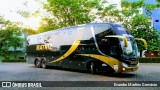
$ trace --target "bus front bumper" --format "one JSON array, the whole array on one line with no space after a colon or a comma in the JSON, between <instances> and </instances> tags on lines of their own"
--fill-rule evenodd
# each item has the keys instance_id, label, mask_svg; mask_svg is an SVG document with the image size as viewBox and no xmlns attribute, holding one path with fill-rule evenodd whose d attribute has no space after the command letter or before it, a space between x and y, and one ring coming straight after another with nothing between
<instances>
[{"instance_id":1,"label":"bus front bumper","mask_svg":"<svg viewBox=\"0 0 160 90\"><path fill-rule=\"evenodd\" d=\"M139 66L139 62L137 65L129 65L125 63L121 62L117 60L112 60L111 62L110 60L110 65L113 69L114 71L118 73L125 72L132 72L137 70Z\"/></svg>"},{"instance_id":2,"label":"bus front bumper","mask_svg":"<svg viewBox=\"0 0 160 90\"><path fill-rule=\"evenodd\" d=\"M132 72L137 70L139 65L138 63L137 65L133 67L129 67L127 64L123 63L122 64L122 72Z\"/></svg>"}]
</instances>

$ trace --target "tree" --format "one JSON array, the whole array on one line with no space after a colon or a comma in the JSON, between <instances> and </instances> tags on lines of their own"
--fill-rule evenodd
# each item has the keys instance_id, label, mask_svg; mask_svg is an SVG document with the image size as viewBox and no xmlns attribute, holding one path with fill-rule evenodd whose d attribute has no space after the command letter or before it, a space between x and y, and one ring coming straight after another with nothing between
<instances>
[{"instance_id":1,"label":"tree","mask_svg":"<svg viewBox=\"0 0 160 90\"><path fill-rule=\"evenodd\" d=\"M48 0L45 2L43 2L43 6L46 11L47 11L48 14L49 15L43 18L43 22L41 22L41 27L39 28L39 32L43 32L45 31L52 30L63 27L72 26L76 25L81 24L87 23L93 21L96 17L94 16L99 16L103 21L112 22L121 22L134 36L135 37L142 38L146 39L149 45L148 48L148 50L156 50L158 47L160 50L160 47L158 46L157 46L159 42L158 40L159 36L158 31L154 29L155 28L150 26L152 25L148 23L148 18L152 13L150 11L156 8L159 8L160 6L159 4L153 4L155 5L150 4L146 4L145 5L144 0L138 0L135 2L131 2L133 1L128 2L128 0L123 0L121 1L121 5L122 9L118 9L117 10L116 5L106 5L108 6L103 5L106 0L60 0ZM143 7L144 7L147 13L148 17L147 16L140 14L140 8ZM91 13L94 9L96 13L94 15ZM142 51L143 49L142 45L141 47L140 45L139 50ZM147 31L150 36L146 36ZM156 44L156 48L155 46Z\"/></svg>"},{"instance_id":2,"label":"tree","mask_svg":"<svg viewBox=\"0 0 160 90\"><path fill-rule=\"evenodd\" d=\"M50 14L46 17L44 17L41 27L39 29L40 32L42 32L63 27L72 26L81 24L88 23L94 20L95 16L90 14L92 13L90 13L93 9L94 8L98 7L100 2L100 0L47 0L47 1L43 3L43 5L44 9Z\"/></svg>"},{"instance_id":3,"label":"tree","mask_svg":"<svg viewBox=\"0 0 160 90\"><path fill-rule=\"evenodd\" d=\"M21 33L22 33L21 30L21 28L17 27L17 23L11 23L10 21L6 20L4 20L1 16L0 19L0 25L3 27L0 27L0 55L4 57L6 59L10 58L7 56L9 56L8 53L8 49L11 47L13 47L15 51L17 48L18 47L22 47L23 39L17 36L18 35Z\"/></svg>"},{"instance_id":4,"label":"tree","mask_svg":"<svg viewBox=\"0 0 160 90\"><path fill-rule=\"evenodd\" d=\"M160 3L160 0L155 0L159 3Z\"/></svg>"},{"instance_id":5,"label":"tree","mask_svg":"<svg viewBox=\"0 0 160 90\"><path fill-rule=\"evenodd\" d=\"M158 38L160 38L158 31L153 27L151 27L151 26L148 22L148 17L140 14L141 15L137 15L131 19L129 23L131 27L130 29L131 33L135 36L134 37L144 38L147 42L148 46L148 51L150 51L159 50L160 48L160 46ZM138 46L140 50L140 55L142 55L142 52L144 48L142 47L144 47L143 43L139 42L138 41Z\"/></svg>"},{"instance_id":6,"label":"tree","mask_svg":"<svg viewBox=\"0 0 160 90\"><path fill-rule=\"evenodd\" d=\"M146 4L145 5L144 0L139 0L136 2L128 2L125 0L123 1L122 2L122 6L125 7L126 10L132 11L130 15L133 17L130 17L129 21L125 22L124 24L130 31L133 35L135 37L143 38L147 41L148 45L148 49L147 50L149 51L160 50L160 46L158 38L160 38L160 35L158 31L153 27L151 25L148 21L148 20L152 13L151 14L151 10L156 9L154 8L158 8L160 7L159 4ZM138 44L140 52L140 56L142 56L142 51L144 50L143 45L143 44L139 42ZM139 8L141 7L144 7L146 11L147 16L143 14L138 13L140 12Z\"/></svg>"}]
</instances>

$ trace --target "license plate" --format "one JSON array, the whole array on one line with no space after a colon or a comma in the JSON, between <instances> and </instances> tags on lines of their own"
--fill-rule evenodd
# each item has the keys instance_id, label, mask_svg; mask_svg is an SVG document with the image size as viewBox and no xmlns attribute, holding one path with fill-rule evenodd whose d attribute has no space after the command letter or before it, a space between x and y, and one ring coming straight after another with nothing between
<instances>
[{"instance_id":1,"label":"license plate","mask_svg":"<svg viewBox=\"0 0 160 90\"><path fill-rule=\"evenodd\" d=\"M131 64L137 64L137 61L131 61Z\"/></svg>"}]
</instances>

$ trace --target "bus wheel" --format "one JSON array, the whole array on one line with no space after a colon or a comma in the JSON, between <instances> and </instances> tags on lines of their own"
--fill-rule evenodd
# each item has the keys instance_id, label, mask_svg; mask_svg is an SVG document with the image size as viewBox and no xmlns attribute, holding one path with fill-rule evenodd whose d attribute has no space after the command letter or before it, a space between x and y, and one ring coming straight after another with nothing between
<instances>
[{"instance_id":1,"label":"bus wheel","mask_svg":"<svg viewBox=\"0 0 160 90\"><path fill-rule=\"evenodd\" d=\"M91 63L89 69L90 73L95 74L96 74L96 68L95 63Z\"/></svg>"},{"instance_id":2,"label":"bus wheel","mask_svg":"<svg viewBox=\"0 0 160 90\"><path fill-rule=\"evenodd\" d=\"M43 58L41 62L42 66L41 64L42 68L46 69L47 67L45 58L44 60Z\"/></svg>"},{"instance_id":3,"label":"bus wheel","mask_svg":"<svg viewBox=\"0 0 160 90\"><path fill-rule=\"evenodd\" d=\"M35 64L36 67L40 68L41 66L41 61L38 59L36 59Z\"/></svg>"}]
</instances>

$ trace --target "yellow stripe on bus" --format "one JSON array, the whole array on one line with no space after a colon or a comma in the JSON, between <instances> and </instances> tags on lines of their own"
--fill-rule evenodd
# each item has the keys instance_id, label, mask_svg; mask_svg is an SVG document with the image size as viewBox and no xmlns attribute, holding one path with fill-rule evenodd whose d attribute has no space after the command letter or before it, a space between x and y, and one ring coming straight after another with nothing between
<instances>
[{"instance_id":1,"label":"yellow stripe on bus","mask_svg":"<svg viewBox=\"0 0 160 90\"><path fill-rule=\"evenodd\" d=\"M120 61L116 60L118 59L113 58L100 55L92 54L78 54L78 55L91 57L99 60L105 63L114 69L114 65L118 65L118 69L114 71L118 72L121 72L122 70L122 64L121 66Z\"/></svg>"},{"instance_id":2,"label":"yellow stripe on bus","mask_svg":"<svg viewBox=\"0 0 160 90\"><path fill-rule=\"evenodd\" d=\"M70 53L71 55L73 51L74 52L78 46L79 46L80 42L81 41L77 40L75 41L74 41L72 45L68 51L63 55L57 59L50 62L50 63L60 61L64 59L70 55Z\"/></svg>"}]
</instances>

